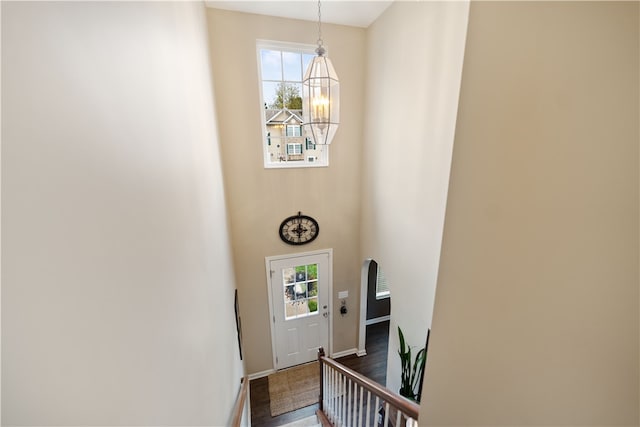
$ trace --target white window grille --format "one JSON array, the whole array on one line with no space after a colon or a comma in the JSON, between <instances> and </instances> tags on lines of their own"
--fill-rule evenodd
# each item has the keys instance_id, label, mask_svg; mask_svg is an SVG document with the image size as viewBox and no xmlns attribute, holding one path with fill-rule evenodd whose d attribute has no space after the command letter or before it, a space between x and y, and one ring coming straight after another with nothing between
<instances>
[{"instance_id":1,"label":"white window grille","mask_svg":"<svg viewBox=\"0 0 640 427\"><path fill-rule=\"evenodd\" d=\"M304 73L308 65L315 56L316 45L258 40L257 45L257 53L261 100L263 131L262 142L265 168L311 167L328 166L328 147L308 143L302 125L302 82ZM295 143L296 147L291 146Z\"/></svg>"},{"instance_id":2,"label":"white window grille","mask_svg":"<svg viewBox=\"0 0 640 427\"><path fill-rule=\"evenodd\" d=\"M301 143L288 143L287 146L287 150L286 150L288 155L301 155L303 151Z\"/></svg>"},{"instance_id":3,"label":"white window grille","mask_svg":"<svg viewBox=\"0 0 640 427\"><path fill-rule=\"evenodd\" d=\"M301 127L300 125L287 125L286 130L286 136L289 137L298 137L302 136L302 132Z\"/></svg>"}]
</instances>

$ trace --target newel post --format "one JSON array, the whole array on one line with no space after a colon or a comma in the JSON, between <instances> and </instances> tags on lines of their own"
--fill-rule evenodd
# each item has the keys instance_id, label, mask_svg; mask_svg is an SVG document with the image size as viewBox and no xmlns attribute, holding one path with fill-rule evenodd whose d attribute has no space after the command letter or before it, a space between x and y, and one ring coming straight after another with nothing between
<instances>
[{"instance_id":1,"label":"newel post","mask_svg":"<svg viewBox=\"0 0 640 427\"><path fill-rule=\"evenodd\" d=\"M320 373L320 377L319 398L319 410L323 412L323 382L324 384L323 377L323 358L325 355L324 349L321 346L318 350L318 358Z\"/></svg>"}]
</instances>

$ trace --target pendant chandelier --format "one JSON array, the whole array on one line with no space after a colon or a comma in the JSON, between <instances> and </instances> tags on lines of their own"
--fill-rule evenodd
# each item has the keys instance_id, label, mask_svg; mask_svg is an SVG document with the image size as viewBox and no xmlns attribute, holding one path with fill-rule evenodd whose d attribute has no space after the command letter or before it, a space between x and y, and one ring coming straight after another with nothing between
<instances>
[{"instance_id":1,"label":"pendant chandelier","mask_svg":"<svg viewBox=\"0 0 640 427\"><path fill-rule=\"evenodd\" d=\"M331 143L339 124L339 80L331 62L325 55L326 51L323 46L321 30L321 4L318 0L318 47L315 51L317 55L308 66L303 79L303 118L306 134L314 144L327 145Z\"/></svg>"}]
</instances>

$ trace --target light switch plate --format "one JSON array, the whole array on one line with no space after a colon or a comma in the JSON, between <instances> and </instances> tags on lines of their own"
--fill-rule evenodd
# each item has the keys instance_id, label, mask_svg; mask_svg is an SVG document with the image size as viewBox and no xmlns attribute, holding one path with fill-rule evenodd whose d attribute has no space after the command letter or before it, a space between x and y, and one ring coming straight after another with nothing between
<instances>
[{"instance_id":1,"label":"light switch plate","mask_svg":"<svg viewBox=\"0 0 640 427\"><path fill-rule=\"evenodd\" d=\"M338 294L338 299L343 299L348 298L348 291L340 291Z\"/></svg>"}]
</instances>

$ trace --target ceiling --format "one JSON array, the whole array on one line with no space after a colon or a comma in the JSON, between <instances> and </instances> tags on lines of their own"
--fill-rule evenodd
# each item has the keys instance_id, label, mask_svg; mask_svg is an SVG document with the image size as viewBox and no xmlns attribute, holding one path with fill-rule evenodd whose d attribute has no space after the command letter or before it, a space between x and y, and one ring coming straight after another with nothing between
<instances>
[{"instance_id":1,"label":"ceiling","mask_svg":"<svg viewBox=\"0 0 640 427\"><path fill-rule=\"evenodd\" d=\"M313 0L263 1L229 0L210 0L206 1L208 7L255 14L313 21L318 21L318 13L317 2ZM360 27L366 28L377 19L394 0L353 0L349 1L339 0L322 0L321 9L322 22Z\"/></svg>"}]
</instances>

